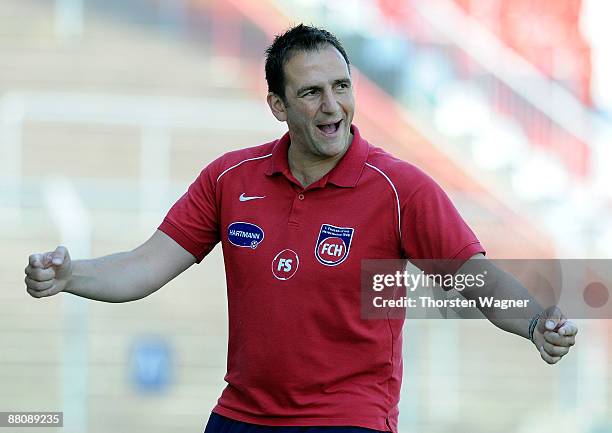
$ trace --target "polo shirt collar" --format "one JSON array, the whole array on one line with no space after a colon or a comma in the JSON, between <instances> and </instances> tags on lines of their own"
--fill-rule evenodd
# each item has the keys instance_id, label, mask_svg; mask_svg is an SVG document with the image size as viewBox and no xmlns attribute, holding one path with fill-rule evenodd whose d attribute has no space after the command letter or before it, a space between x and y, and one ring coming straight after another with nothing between
<instances>
[{"instance_id":1,"label":"polo shirt collar","mask_svg":"<svg viewBox=\"0 0 612 433\"><path fill-rule=\"evenodd\" d=\"M321 179L322 185L328 182L341 187L354 187L359 179L363 170L367 158L369 145L365 140L361 138L358 128L352 123L351 128L353 135L353 139L348 149L345 154L335 167L326 175ZM293 179L288 162L288 151L290 143L290 137L288 132L278 140L273 149L269 165L265 175L271 176L278 173L285 175L288 179Z\"/></svg>"}]
</instances>

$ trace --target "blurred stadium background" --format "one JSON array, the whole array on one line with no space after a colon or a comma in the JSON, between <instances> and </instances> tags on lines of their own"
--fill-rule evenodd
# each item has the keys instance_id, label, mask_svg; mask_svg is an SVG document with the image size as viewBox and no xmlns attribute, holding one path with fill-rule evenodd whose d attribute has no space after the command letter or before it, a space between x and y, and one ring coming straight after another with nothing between
<instances>
[{"instance_id":1,"label":"blurred stadium background","mask_svg":"<svg viewBox=\"0 0 612 433\"><path fill-rule=\"evenodd\" d=\"M344 42L353 61L358 113L355 121L370 141L423 168L444 186L494 258L610 258L612 254L612 98L611 3L607 0L187 0L0 0L0 411L65 411L64 429L18 429L22 432L58 431L79 433L200 432L224 384L227 318L223 268L219 247L210 257L144 301L117 305L85 301L69 295L34 301L25 291L22 272L29 254L66 244L76 259L131 249L149 237L169 208L204 165L223 152L268 141L285 132L269 113L264 98L263 52L273 35L300 21L330 28ZM420 432L612 432L610 321L581 320L580 346L555 367L545 365L531 345L480 320L408 320L405 326L405 369L400 416L401 433Z\"/></svg>"}]
</instances>

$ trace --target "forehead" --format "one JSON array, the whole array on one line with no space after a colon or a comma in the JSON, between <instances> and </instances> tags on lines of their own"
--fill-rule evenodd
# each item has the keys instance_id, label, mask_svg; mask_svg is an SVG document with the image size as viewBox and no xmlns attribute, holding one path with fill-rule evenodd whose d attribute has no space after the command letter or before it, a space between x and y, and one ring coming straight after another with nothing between
<instances>
[{"instance_id":1,"label":"forehead","mask_svg":"<svg viewBox=\"0 0 612 433\"><path fill-rule=\"evenodd\" d=\"M294 52L284 66L285 84L289 87L299 87L305 84L312 84L323 83L334 80L350 78L348 67L342 55L336 48L331 45L326 45L315 50L301 51Z\"/></svg>"}]
</instances>

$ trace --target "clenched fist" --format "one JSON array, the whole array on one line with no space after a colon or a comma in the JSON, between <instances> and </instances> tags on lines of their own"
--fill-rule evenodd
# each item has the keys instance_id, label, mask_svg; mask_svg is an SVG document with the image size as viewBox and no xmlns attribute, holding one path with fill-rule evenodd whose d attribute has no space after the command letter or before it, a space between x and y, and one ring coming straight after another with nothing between
<instances>
[{"instance_id":1,"label":"clenched fist","mask_svg":"<svg viewBox=\"0 0 612 433\"><path fill-rule=\"evenodd\" d=\"M64 290L72 274L72 263L67 249L62 246L58 246L55 251L51 252L33 254L29 256L29 263L25 270L26 275L25 280L27 292L33 297L40 298L54 295Z\"/></svg>"},{"instance_id":2,"label":"clenched fist","mask_svg":"<svg viewBox=\"0 0 612 433\"><path fill-rule=\"evenodd\" d=\"M574 346L578 329L577 325L572 322L565 317L559 308L555 307L551 307L542 313L538 319L538 323L533 336L533 342L539 350L542 359L549 364L555 364L564 356L568 353L571 347Z\"/></svg>"}]
</instances>

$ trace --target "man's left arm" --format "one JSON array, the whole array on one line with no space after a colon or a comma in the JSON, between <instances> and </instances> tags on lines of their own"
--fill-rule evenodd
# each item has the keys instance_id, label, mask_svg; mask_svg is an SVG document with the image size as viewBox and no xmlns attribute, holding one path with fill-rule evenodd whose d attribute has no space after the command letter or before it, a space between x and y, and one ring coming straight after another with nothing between
<instances>
[{"instance_id":1,"label":"man's left arm","mask_svg":"<svg viewBox=\"0 0 612 433\"><path fill-rule=\"evenodd\" d=\"M532 341L540 353L543 360L549 364L555 364L565 355L575 343L575 337L578 331L577 326L565 317L558 307L552 306L542 307L524 286L516 278L500 269L481 254L477 254L470 259L458 270L457 274L486 274L484 287L470 287L460 291L461 295L469 300L475 300L478 307L488 320L501 329L529 339L530 335L530 325L532 329ZM503 309L493 306L486 306L479 302L479 298L490 297L501 300L512 300L523 301L524 307Z\"/></svg>"}]
</instances>

